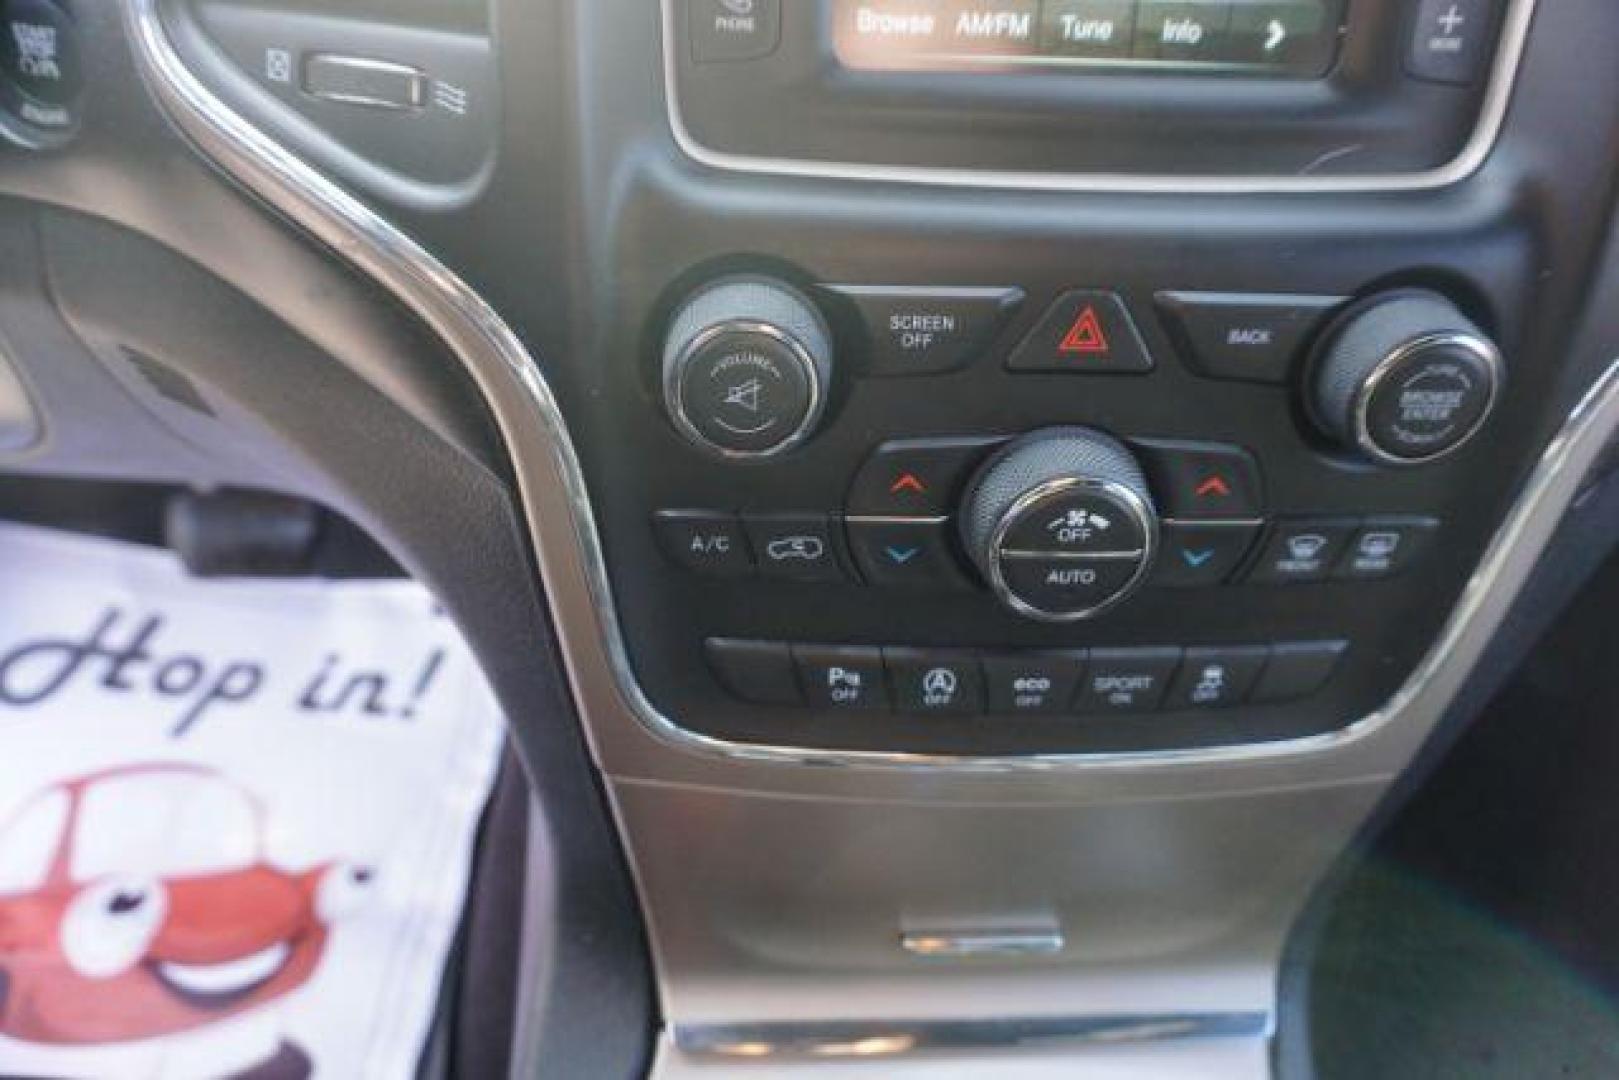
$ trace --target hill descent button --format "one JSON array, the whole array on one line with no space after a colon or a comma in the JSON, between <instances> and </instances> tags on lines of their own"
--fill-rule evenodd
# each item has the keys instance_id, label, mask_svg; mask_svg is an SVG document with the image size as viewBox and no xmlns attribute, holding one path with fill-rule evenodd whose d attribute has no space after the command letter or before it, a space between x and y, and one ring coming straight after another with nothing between
<instances>
[{"instance_id":1,"label":"hill descent button","mask_svg":"<svg viewBox=\"0 0 1619 1080\"><path fill-rule=\"evenodd\" d=\"M1012 371L1112 374L1148 372L1154 367L1152 361L1124 302L1113 292L1094 290L1073 290L1062 295L1048 310L1041 321L1019 346L1006 365Z\"/></svg>"}]
</instances>

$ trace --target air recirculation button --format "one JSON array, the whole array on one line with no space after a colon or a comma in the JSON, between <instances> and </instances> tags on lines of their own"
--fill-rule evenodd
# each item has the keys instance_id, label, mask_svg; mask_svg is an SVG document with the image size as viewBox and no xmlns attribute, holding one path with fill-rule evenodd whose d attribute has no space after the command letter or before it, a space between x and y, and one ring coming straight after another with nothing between
<instances>
[{"instance_id":1,"label":"air recirculation button","mask_svg":"<svg viewBox=\"0 0 1619 1080\"><path fill-rule=\"evenodd\" d=\"M1126 446L1102 432L1078 427L1049 429L1026 435L1005 447L983 466L969 488L962 517L963 541L984 576L1003 603L1022 615L1048 621L1072 621L1092 616L1122 601L1143 580L1157 545L1157 519L1143 474Z\"/></svg>"}]
</instances>

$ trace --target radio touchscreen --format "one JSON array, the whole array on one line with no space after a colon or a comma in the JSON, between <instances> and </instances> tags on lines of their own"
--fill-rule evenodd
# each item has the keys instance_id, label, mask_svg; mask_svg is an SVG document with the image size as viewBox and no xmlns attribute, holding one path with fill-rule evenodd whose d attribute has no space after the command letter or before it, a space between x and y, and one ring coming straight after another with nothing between
<instances>
[{"instance_id":1,"label":"radio touchscreen","mask_svg":"<svg viewBox=\"0 0 1619 1080\"><path fill-rule=\"evenodd\" d=\"M840 63L853 69L909 71L1039 68L1261 74L1303 78L1323 77L1333 64L1342 27L1344 0L833 0L833 40Z\"/></svg>"}]
</instances>

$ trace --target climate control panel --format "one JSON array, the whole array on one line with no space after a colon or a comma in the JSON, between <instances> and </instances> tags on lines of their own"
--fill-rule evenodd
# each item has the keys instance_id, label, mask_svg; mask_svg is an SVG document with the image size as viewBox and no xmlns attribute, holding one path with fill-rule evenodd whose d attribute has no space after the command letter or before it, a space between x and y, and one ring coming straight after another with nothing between
<instances>
[{"instance_id":1,"label":"climate control panel","mask_svg":"<svg viewBox=\"0 0 1619 1080\"><path fill-rule=\"evenodd\" d=\"M1059 284L833 282L742 264L672 286L651 329L656 348L645 373L672 441L653 454L639 520L650 560L627 564L665 600L637 662L682 716L703 716L708 734L788 745L961 753L1036 753L1190 747L1320 734L1366 713L1391 691L1447 609L1438 587L1482 537L1453 479L1490 448L1490 420L1506 397L1508 366L1477 296L1447 281L1410 278L1299 291L1192 288L1174 279L1122 288L1083 279Z\"/></svg>"}]
</instances>

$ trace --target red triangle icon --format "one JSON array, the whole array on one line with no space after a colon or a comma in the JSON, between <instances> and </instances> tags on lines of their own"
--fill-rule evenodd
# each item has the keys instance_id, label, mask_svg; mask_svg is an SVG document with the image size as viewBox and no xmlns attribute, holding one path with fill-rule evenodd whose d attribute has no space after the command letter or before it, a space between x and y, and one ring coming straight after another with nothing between
<instances>
[{"instance_id":1,"label":"red triangle icon","mask_svg":"<svg viewBox=\"0 0 1619 1080\"><path fill-rule=\"evenodd\" d=\"M1058 352L1090 355L1105 355L1110 352L1110 346L1094 306L1087 305L1070 328L1058 346Z\"/></svg>"}]
</instances>

